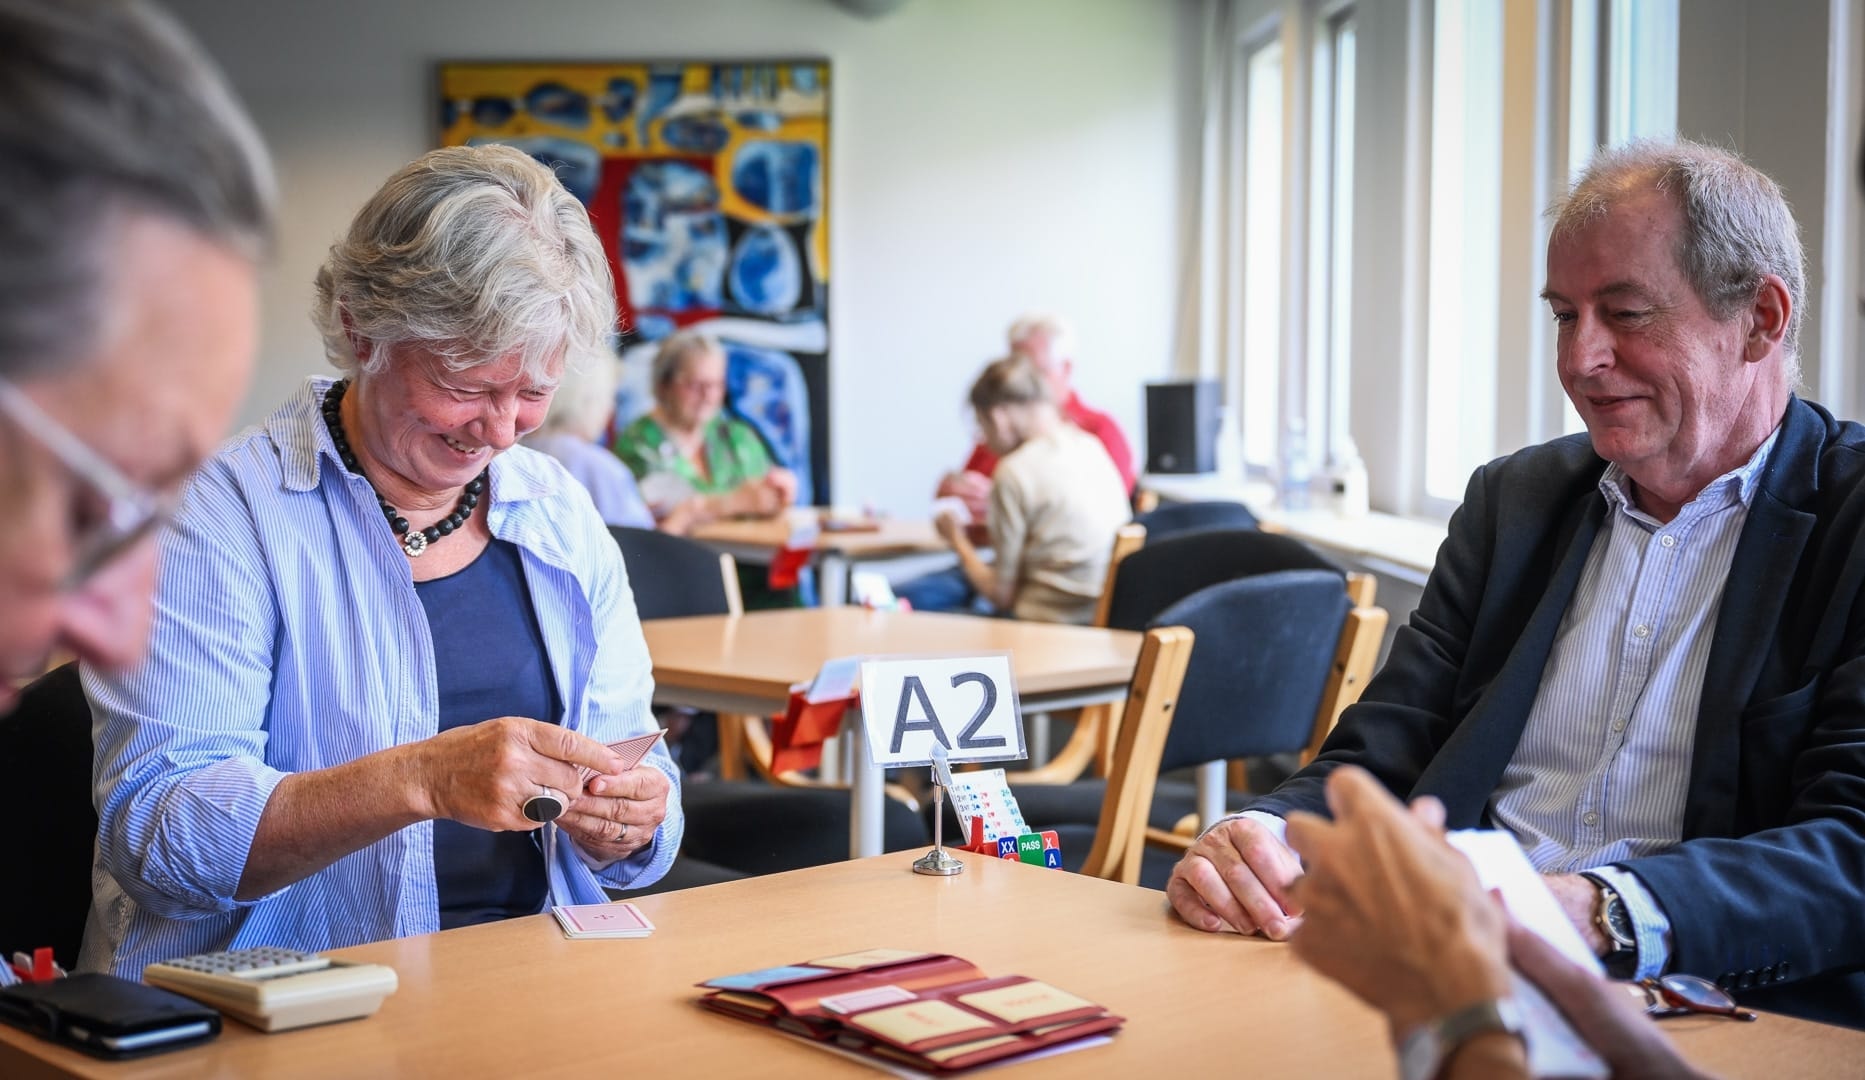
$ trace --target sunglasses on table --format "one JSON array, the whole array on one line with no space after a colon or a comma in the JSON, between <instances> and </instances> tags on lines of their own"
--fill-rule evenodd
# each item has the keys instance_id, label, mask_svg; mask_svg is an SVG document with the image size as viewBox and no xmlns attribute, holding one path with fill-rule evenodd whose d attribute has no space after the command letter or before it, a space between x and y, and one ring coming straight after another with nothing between
<instances>
[{"instance_id":1,"label":"sunglasses on table","mask_svg":"<svg viewBox=\"0 0 1865 1080\"><path fill-rule=\"evenodd\" d=\"M1644 991L1647 999L1647 1014L1658 1018L1688 1015L1710 1015L1725 1016L1744 1021L1754 1021L1759 1017L1757 1013L1740 1007L1728 993L1711 981L1692 975L1675 974L1656 978L1639 979L1636 985Z\"/></svg>"},{"instance_id":2,"label":"sunglasses on table","mask_svg":"<svg viewBox=\"0 0 1865 1080\"><path fill-rule=\"evenodd\" d=\"M0 378L0 413L53 455L77 479L81 492L71 511L74 563L62 586L68 590L80 586L95 573L171 521L179 498L176 492L158 492L131 479L45 411L13 383Z\"/></svg>"}]
</instances>

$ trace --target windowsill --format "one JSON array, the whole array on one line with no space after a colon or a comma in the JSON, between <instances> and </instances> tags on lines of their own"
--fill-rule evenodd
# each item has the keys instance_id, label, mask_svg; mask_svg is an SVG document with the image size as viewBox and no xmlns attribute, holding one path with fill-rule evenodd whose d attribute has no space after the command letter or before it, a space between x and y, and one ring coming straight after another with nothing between
<instances>
[{"instance_id":1,"label":"windowsill","mask_svg":"<svg viewBox=\"0 0 1865 1080\"><path fill-rule=\"evenodd\" d=\"M1438 550L1447 535L1447 524L1442 520L1405 517L1376 511L1360 516L1344 516L1327 509L1283 510L1275 507L1275 487L1265 480L1228 477L1216 473L1195 475L1145 474L1139 484L1170 501L1226 500L1244 503L1268 528L1359 560L1375 563L1374 569L1389 569L1421 585L1434 564Z\"/></svg>"}]
</instances>

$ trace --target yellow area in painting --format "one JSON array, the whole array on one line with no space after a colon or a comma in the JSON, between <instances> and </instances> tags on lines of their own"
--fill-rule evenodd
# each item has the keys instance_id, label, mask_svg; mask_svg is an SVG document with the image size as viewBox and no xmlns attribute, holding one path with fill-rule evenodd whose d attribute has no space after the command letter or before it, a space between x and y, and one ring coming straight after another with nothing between
<instances>
[{"instance_id":1,"label":"yellow area in painting","mask_svg":"<svg viewBox=\"0 0 1865 1080\"><path fill-rule=\"evenodd\" d=\"M496 140L551 136L591 146L604 158L639 159L691 158L697 155L667 145L661 134L670 117L663 113L648 125L646 145L632 110L620 123L608 121L601 105L612 79L625 78L635 84L635 107L646 101L652 66L647 64L557 64L458 63L441 65L440 78L441 99L458 102L455 121L440 133L442 145L460 145L476 138ZM809 252L815 279L829 281L829 172L826 107L830 73L827 64L778 62L734 65L749 68L776 67L780 95L791 91L791 68L807 66L816 69L822 106L809 112L782 115L774 132L744 126L729 106L706 113L727 131L727 143L713 158L721 212L752 224L783 224L789 216L776 215L745 200L731 185L731 168L742 147L758 141L806 142L818 150L819 207ZM539 120L523 108L523 96L541 83L557 83L591 98L589 126L571 127ZM481 125L471 113L473 100L498 97L512 102L512 119L501 125ZM682 96L709 97L713 63L682 64Z\"/></svg>"}]
</instances>

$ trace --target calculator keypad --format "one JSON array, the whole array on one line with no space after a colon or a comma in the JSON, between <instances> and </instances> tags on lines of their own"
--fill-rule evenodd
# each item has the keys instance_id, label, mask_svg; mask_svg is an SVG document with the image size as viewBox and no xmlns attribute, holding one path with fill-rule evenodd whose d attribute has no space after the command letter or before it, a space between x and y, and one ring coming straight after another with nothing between
<instances>
[{"instance_id":1,"label":"calculator keypad","mask_svg":"<svg viewBox=\"0 0 1865 1080\"><path fill-rule=\"evenodd\" d=\"M330 960L319 955L278 947L257 947L248 949L208 953L165 961L166 966L205 974L254 979L270 978L306 971L318 970L329 966Z\"/></svg>"}]
</instances>

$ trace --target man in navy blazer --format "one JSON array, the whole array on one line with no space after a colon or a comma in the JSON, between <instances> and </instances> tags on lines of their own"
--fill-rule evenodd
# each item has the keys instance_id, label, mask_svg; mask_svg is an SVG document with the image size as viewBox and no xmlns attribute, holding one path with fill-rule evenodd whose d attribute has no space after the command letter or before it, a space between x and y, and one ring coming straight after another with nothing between
<instances>
[{"instance_id":1,"label":"man in navy blazer","mask_svg":"<svg viewBox=\"0 0 1865 1080\"><path fill-rule=\"evenodd\" d=\"M1578 928L1619 978L1685 971L1717 981L1750 1005L1865 1026L1865 943L1865 431L1793 396L1804 279L1797 228L1776 184L1728 152L1691 143L1643 143L1600 154L1559 209L1548 248L1546 298L1558 327L1558 373L1588 432L1519 451L1475 472L1415 615L1397 633L1389 661L1307 769L1204 834L1175 869L1168 891L1177 913L1193 926L1285 938L1299 929L1301 910L1289 894L1301 865L1283 841L1282 818L1296 810L1324 812L1323 781L1341 763L1362 765L1400 797L1438 796L1452 827L1504 827L1517 836Z\"/></svg>"}]
</instances>

